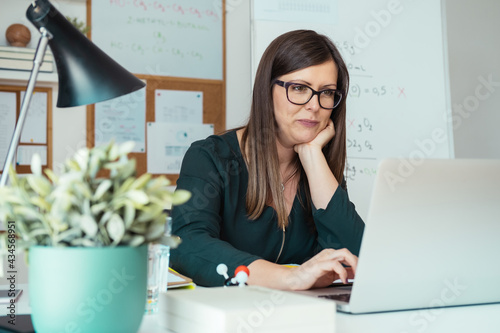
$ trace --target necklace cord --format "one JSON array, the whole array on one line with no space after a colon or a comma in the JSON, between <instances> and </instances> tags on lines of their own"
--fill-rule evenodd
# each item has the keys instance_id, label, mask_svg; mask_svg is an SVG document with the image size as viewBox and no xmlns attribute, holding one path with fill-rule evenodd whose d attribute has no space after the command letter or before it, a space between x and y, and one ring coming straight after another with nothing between
<instances>
[{"instance_id":1,"label":"necklace cord","mask_svg":"<svg viewBox=\"0 0 500 333\"><path fill-rule=\"evenodd\" d=\"M298 170L297 166L291 174L290 172L290 174L285 181L281 182L280 187L281 185L281 191L283 191L285 190L285 186L296 174Z\"/></svg>"}]
</instances>

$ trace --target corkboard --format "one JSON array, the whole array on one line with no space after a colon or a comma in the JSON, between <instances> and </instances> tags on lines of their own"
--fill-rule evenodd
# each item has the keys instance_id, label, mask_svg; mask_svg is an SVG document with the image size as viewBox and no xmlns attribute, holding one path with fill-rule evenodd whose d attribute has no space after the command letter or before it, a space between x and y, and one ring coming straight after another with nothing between
<instances>
[{"instance_id":1,"label":"corkboard","mask_svg":"<svg viewBox=\"0 0 500 333\"><path fill-rule=\"evenodd\" d=\"M46 124L39 124L46 127L46 144L32 143L19 143L18 147L23 146L37 146L46 147L47 151L47 164L42 166L43 169L47 168L52 169L52 97L52 88L44 87L36 87L33 92L45 92L47 95L47 120ZM21 92L26 91L26 86L0 85L0 91L5 92L11 92L16 94L16 124L19 117L22 102L21 97ZM19 174L30 174L31 172L30 165L16 165L16 172ZM3 168L3 162L0 168Z\"/></svg>"},{"instance_id":2,"label":"corkboard","mask_svg":"<svg viewBox=\"0 0 500 333\"><path fill-rule=\"evenodd\" d=\"M203 123L208 124L214 124L214 133L216 134L225 130L225 125L226 121L225 116L225 63L225 12L223 11L222 21L223 45L223 80L218 80L200 79L136 74L137 77L146 81L146 121L143 125L146 129L146 122L155 122L155 89L162 89L198 91L203 92ZM94 147L95 143L95 106L90 104L87 108L87 147ZM145 153L132 153L130 157L136 159L137 165L137 174L139 175L147 172L147 152ZM91 14L91 0L87 0L87 21L90 26L92 21ZM165 174L174 185L178 178L178 174ZM225 0L223 0L223 8L225 8ZM146 136L146 148L147 146L147 134ZM88 37L91 38L91 32Z\"/></svg>"}]
</instances>

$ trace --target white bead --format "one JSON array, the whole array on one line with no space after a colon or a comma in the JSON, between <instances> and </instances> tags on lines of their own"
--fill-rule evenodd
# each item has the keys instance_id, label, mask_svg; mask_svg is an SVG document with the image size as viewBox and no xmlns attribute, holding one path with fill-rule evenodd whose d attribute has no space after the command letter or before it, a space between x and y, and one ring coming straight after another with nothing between
<instances>
[{"instance_id":1,"label":"white bead","mask_svg":"<svg viewBox=\"0 0 500 333\"><path fill-rule=\"evenodd\" d=\"M227 275L228 267L224 264L222 263L217 266L216 270L218 274L224 276L225 279L227 279L230 277Z\"/></svg>"}]
</instances>

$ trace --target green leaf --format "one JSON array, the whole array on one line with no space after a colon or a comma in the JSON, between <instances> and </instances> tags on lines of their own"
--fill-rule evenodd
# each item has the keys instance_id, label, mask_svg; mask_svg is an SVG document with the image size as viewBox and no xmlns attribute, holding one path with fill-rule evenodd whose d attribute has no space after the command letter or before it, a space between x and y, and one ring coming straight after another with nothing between
<instances>
[{"instance_id":1,"label":"green leaf","mask_svg":"<svg viewBox=\"0 0 500 333\"><path fill-rule=\"evenodd\" d=\"M123 237L125 233L125 228L124 223L120 216L116 214L113 214L109 221L107 223L106 228L108 232L109 236L114 242L114 243L118 244Z\"/></svg>"},{"instance_id":2,"label":"green leaf","mask_svg":"<svg viewBox=\"0 0 500 333\"><path fill-rule=\"evenodd\" d=\"M37 153L35 153L32 158L31 163L31 171L34 175L41 176L42 174L42 164L40 155Z\"/></svg>"},{"instance_id":3,"label":"green leaf","mask_svg":"<svg viewBox=\"0 0 500 333\"><path fill-rule=\"evenodd\" d=\"M25 196L25 195L20 193L21 191L24 192L26 191L18 189L17 188L15 192L12 188L6 187L0 187L0 199L1 201L11 205L17 204L18 205L22 205L26 203Z\"/></svg>"},{"instance_id":4,"label":"green leaf","mask_svg":"<svg viewBox=\"0 0 500 333\"><path fill-rule=\"evenodd\" d=\"M134 179L133 178L129 178L125 180L121 186L115 186L115 188L117 187L119 188L115 191L115 195L118 195L126 193L127 191L131 189L132 184L134 183ZM118 184L120 183L118 182L117 182Z\"/></svg>"},{"instance_id":5,"label":"green leaf","mask_svg":"<svg viewBox=\"0 0 500 333\"><path fill-rule=\"evenodd\" d=\"M62 232L68 230L69 226L67 223L62 222L58 224L57 223L55 230L59 232Z\"/></svg>"},{"instance_id":6,"label":"green leaf","mask_svg":"<svg viewBox=\"0 0 500 333\"><path fill-rule=\"evenodd\" d=\"M146 193L140 190L131 190L126 193L126 197L130 199L134 204L134 205L139 206L145 205L149 203L149 198Z\"/></svg>"},{"instance_id":7,"label":"green leaf","mask_svg":"<svg viewBox=\"0 0 500 333\"><path fill-rule=\"evenodd\" d=\"M161 220L157 220L149 225L149 227L146 232L145 236L148 241L154 241L158 239L164 234L165 230L165 219Z\"/></svg>"},{"instance_id":8,"label":"green leaf","mask_svg":"<svg viewBox=\"0 0 500 333\"><path fill-rule=\"evenodd\" d=\"M58 182L58 178L53 171L47 168L45 171L44 171L49 180L53 183L57 183Z\"/></svg>"},{"instance_id":9,"label":"green leaf","mask_svg":"<svg viewBox=\"0 0 500 333\"><path fill-rule=\"evenodd\" d=\"M28 240L29 238L29 230L24 221L18 220L16 222L16 233L24 240Z\"/></svg>"},{"instance_id":10,"label":"green leaf","mask_svg":"<svg viewBox=\"0 0 500 333\"><path fill-rule=\"evenodd\" d=\"M93 196L93 200L96 201L100 200L105 193L110 189L112 185L112 181L108 179L105 179L100 183Z\"/></svg>"},{"instance_id":11,"label":"green leaf","mask_svg":"<svg viewBox=\"0 0 500 333\"><path fill-rule=\"evenodd\" d=\"M135 235L128 241L128 245L134 247L140 246L141 245L145 243L145 239L144 236L140 235Z\"/></svg>"},{"instance_id":12,"label":"green leaf","mask_svg":"<svg viewBox=\"0 0 500 333\"><path fill-rule=\"evenodd\" d=\"M129 229L130 231L135 233L137 234L141 234L141 235L145 234L148 228L148 225L144 223L134 223Z\"/></svg>"},{"instance_id":13,"label":"green leaf","mask_svg":"<svg viewBox=\"0 0 500 333\"><path fill-rule=\"evenodd\" d=\"M178 247L178 246L182 241L180 237L178 236L173 235L171 236L163 236L155 242L171 247L170 248L170 249L174 249Z\"/></svg>"},{"instance_id":14,"label":"green leaf","mask_svg":"<svg viewBox=\"0 0 500 333\"><path fill-rule=\"evenodd\" d=\"M75 182L82 182L84 178L84 174L80 171L68 171L68 172L61 175L60 176L58 180L58 185L57 189L61 191L63 191L66 189L71 188L72 184Z\"/></svg>"},{"instance_id":15,"label":"green leaf","mask_svg":"<svg viewBox=\"0 0 500 333\"><path fill-rule=\"evenodd\" d=\"M91 152L89 166L89 176L93 179L95 178L97 173L102 166L102 162L106 160L106 153L103 149L95 148L91 150Z\"/></svg>"},{"instance_id":16,"label":"green leaf","mask_svg":"<svg viewBox=\"0 0 500 333\"><path fill-rule=\"evenodd\" d=\"M112 200L110 204L110 208L115 211L117 211L124 207L127 202L131 202L130 200L123 196L121 196Z\"/></svg>"},{"instance_id":17,"label":"green leaf","mask_svg":"<svg viewBox=\"0 0 500 333\"><path fill-rule=\"evenodd\" d=\"M129 141L122 143L119 147L119 155L121 156L126 155L132 152L135 146L135 142L133 141Z\"/></svg>"},{"instance_id":18,"label":"green leaf","mask_svg":"<svg viewBox=\"0 0 500 333\"><path fill-rule=\"evenodd\" d=\"M139 214L138 219L137 217L137 222L142 222L153 221L157 219L162 213L163 215L163 208L162 206L154 205L148 205L150 206L144 208Z\"/></svg>"},{"instance_id":19,"label":"green leaf","mask_svg":"<svg viewBox=\"0 0 500 333\"><path fill-rule=\"evenodd\" d=\"M80 148L75 154L73 158L74 160L78 165L80 169L80 170L87 171L88 167L89 161L90 152L88 148Z\"/></svg>"},{"instance_id":20,"label":"green leaf","mask_svg":"<svg viewBox=\"0 0 500 333\"><path fill-rule=\"evenodd\" d=\"M99 215L102 212L107 208L108 204L107 202L102 202L92 205L90 209L92 214L95 216Z\"/></svg>"},{"instance_id":21,"label":"green leaf","mask_svg":"<svg viewBox=\"0 0 500 333\"><path fill-rule=\"evenodd\" d=\"M134 160L128 160L119 171L119 172L118 176L122 179L126 179L135 175L136 169L136 161Z\"/></svg>"},{"instance_id":22,"label":"green leaf","mask_svg":"<svg viewBox=\"0 0 500 333\"><path fill-rule=\"evenodd\" d=\"M126 229L129 229L132 224L134 221L135 216L136 212L134 205L128 200L125 201L124 210L124 221Z\"/></svg>"},{"instance_id":23,"label":"green leaf","mask_svg":"<svg viewBox=\"0 0 500 333\"><path fill-rule=\"evenodd\" d=\"M71 239L70 245L73 246L80 246L89 247L93 247L97 246L96 242L93 241L87 238L77 238L72 240Z\"/></svg>"},{"instance_id":24,"label":"green leaf","mask_svg":"<svg viewBox=\"0 0 500 333\"><path fill-rule=\"evenodd\" d=\"M69 225L63 221L64 217L68 217L64 214L57 215L56 213L51 213L51 215L47 217L45 223L47 223L46 228L52 230L62 231L69 228ZM66 225L65 229L64 228L65 224Z\"/></svg>"},{"instance_id":25,"label":"green leaf","mask_svg":"<svg viewBox=\"0 0 500 333\"><path fill-rule=\"evenodd\" d=\"M51 189L51 185L49 181L45 178L41 176L31 175L27 175L26 179L31 188L38 194L43 197L45 197L50 193Z\"/></svg>"},{"instance_id":26,"label":"green leaf","mask_svg":"<svg viewBox=\"0 0 500 333\"><path fill-rule=\"evenodd\" d=\"M109 148L108 157L109 161L114 161L120 157L119 150L119 148L117 144L114 143L113 142Z\"/></svg>"},{"instance_id":27,"label":"green leaf","mask_svg":"<svg viewBox=\"0 0 500 333\"><path fill-rule=\"evenodd\" d=\"M84 199L82 204L77 206L81 208L81 213L82 215L86 215L90 216L91 215L90 200L88 199Z\"/></svg>"},{"instance_id":28,"label":"green leaf","mask_svg":"<svg viewBox=\"0 0 500 333\"><path fill-rule=\"evenodd\" d=\"M152 176L151 174L147 173L145 173L138 178L131 184L130 188L134 190L141 189L148 183Z\"/></svg>"},{"instance_id":29,"label":"green leaf","mask_svg":"<svg viewBox=\"0 0 500 333\"><path fill-rule=\"evenodd\" d=\"M171 202L171 200L167 200L163 197L159 197L154 195L150 193L148 193L148 194L150 198L150 204L152 204L160 206L164 208L165 208L166 204Z\"/></svg>"},{"instance_id":30,"label":"green leaf","mask_svg":"<svg viewBox=\"0 0 500 333\"><path fill-rule=\"evenodd\" d=\"M40 213L32 207L30 206L15 206L13 209L13 213L17 215L26 221L27 220L39 220L41 217Z\"/></svg>"},{"instance_id":31,"label":"green leaf","mask_svg":"<svg viewBox=\"0 0 500 333\"><path fill-rule=\"evenodd\" d=\"M50 204L41 197L39 196L35 196L37 197L31 197L30 199L30 203L40 208L41 210L46 211L50 211L51 206L50 205Z\"/></svg>"},{"instance_id":32,"label":"green leaf","mask_svg":"<svg viewBox=\"0 0 500 333\"><path fill-rule=\"evenodd\" d=\"M191 197L191 193L188 191L180 189L181 190L176 190L173 194L172 199L171 197L172 203L171 201L172 205L179 205L184 203L188 201Z\"/></svg>"},{"instance_id":33,"label":"green leaf","mask_svg":"<svg viewBox=\"0 0 500 333\"><path fill-rule=\"evenodd\" d=\"M54 215L60 215L64 214L70 210L72 201L68 194L62 193L53 192L53 194L57 197L53 198L51 209L51 213Z\"/></svg>"},{"instance_id":34,"label":"green leaf","mask_svg":"<svg viewBox=\"0 0 500 333\"><path fill-rule=\"evenodd\" d=\"M124 164L122 161L114 161L116 162L111 162L105 163L103 167L106 169L112 170L116 170L122 168Z\"/></svg>"},{"instance_id":35,"label":"green leaf","mask_svg":"<svg viewBox=\"0 0 500 333\"><path fill-rule=\"evenodd\" d=\"M170 181L165 177L163 176L162 176L154 178L147 186L147 189L151 191L156 191L154 190L162 189L164 192L164 188L169 185L170 185Z\"/></svg>"},{"instance_id":36,"label":"green leaf","mask_svg":"<svg viewBox=\"0 0 500 333\"><path fill-rule=\"evenodd\" d=\"M74 193L80 197L83 197L91 200L92 196L91 190L88 183L81 181L80 181L72 183L75 190Z\"/></svg>"},{"instance_id":37,"label":"green leaf","mask_svg":"<svg viewBox=\"0 0 500 333\"><path fill-rule=\"evenodd\" d=\"M54 236L54 245L64 241L70 243L73 239L82 237L82 231L78 228L73 228L65 231L59 234Z\"/></svg>"},{"instance_id":38,"label":"green leaf","mask_svg":"<svg viewBox=\"0 0 500 333\"><path fill-rule=\"evenodd\" d=\"M94 219L88 215L84 215L80 217L80 227L84 233L88 236L92 238L96 236L98 230L98 226Z\"/></svg>"},{"instance_id":39,"label":"green leaf","mask_svg":"<svg viewBox=\"0 0 500 333\"><path fill-rule=\"evenodd\" d=\"M68 172L72 171L76 171L78 172L82 171L79 165L75 160L69 159L65 161L65 166Z\"/></svg>"},{"instance_id":40,"label":"green leaf","mask_svg":"<svg viewBox=\"0 0 500 333\"><path fill-rule=\"evenodd\" d=\"M11 183L13 188L15 187L16 188L20 187L19 181L19 177L18 177L16 172L12 165L10 165L8 170L10 183Z\"/></svg>"},{"instance_id":41,"label":"green leaf","mask_svg":"<svg viewBox=\"0 0 500 333\"><path fill-rule=\"evenodd\" d=\"M99 225L104 225L110 220L114 213L113 211L105 211L105 212L101 218L99 222Z\"/></svg>"},{"instance_id":42,"label":"green leaf","mask_svg":"<svg viewBox=\"0 0 500 333\"><path fill-rule=\"evenodd\" d=\"M99 225L99 231L97 236L96 237L96 241L105 246L109 245L111 244L111 240L109 236L105 226L103 225Z\"/></svg>"},{"instance_id":43,"label":"green leaf","mask_svg":"<svg viewBox=\"0 0 500 333\"><path fill-rule=\"evenodd\" d=\"M41 228L37 229L32 230L29 234L29 237L34 238L38 236L49 235L50 237L50 233L46 230Z\"/></svg>"}]
</instances>

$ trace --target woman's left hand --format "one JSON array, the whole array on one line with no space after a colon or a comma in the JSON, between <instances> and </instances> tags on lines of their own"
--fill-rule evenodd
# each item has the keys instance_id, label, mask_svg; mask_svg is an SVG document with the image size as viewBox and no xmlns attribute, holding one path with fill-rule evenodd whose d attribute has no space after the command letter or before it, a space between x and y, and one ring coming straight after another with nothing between
<instances>
[{"instance_id":1,"label":"woman's left hand","mask_svg":"<svg viewBox=\"0 0 500 333\"><path fill-rule=\"evenodd\" d=\"M312 202L317 209L325 209L336 190L339 184L331 170L322 149L335 135L335 130L333 121L329 119L327 126L317 134L315 138L309 142L299 144L294 146L294 150L298 155L301 164L306 174L310 189Z\"/></svg>"}]
</instances>

